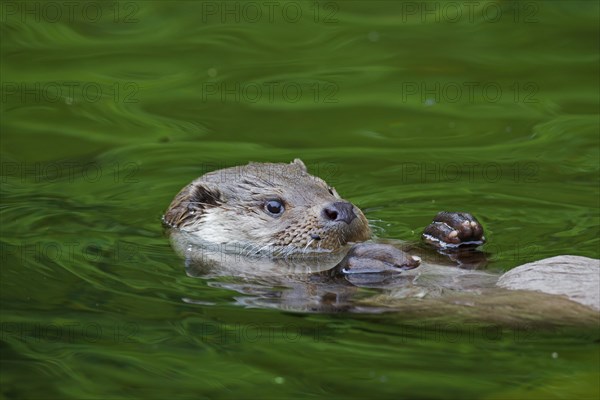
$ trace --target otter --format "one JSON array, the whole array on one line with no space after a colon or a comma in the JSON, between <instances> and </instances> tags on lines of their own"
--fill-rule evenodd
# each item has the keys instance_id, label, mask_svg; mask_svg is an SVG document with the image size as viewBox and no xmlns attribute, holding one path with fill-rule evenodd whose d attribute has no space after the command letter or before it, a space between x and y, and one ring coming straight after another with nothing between
<instances>
[{"instance_id":1,"label":"otter","mask_svg":"<svg viewBox=\"0 0 600 400\"><path fill-rule=\"evenodd\" d=\"M259 252L282 256L294 254L324 251L336 251L349 242L362 242L368 240L371 234L366 218L358 207L340 197L338 193L323 180L308 174L306 167L301 160L297 159L290 164L263 164L251 163L247 166L230 168L211 172L197 179L181 190L169 207L164 217L165 223L169 226L188 232L213 244L235 244L248 253Z\"/></svg>"},{"instance_id":2,"label":"otter","mask_svg":"<svg viewBox=\"0 0 600 400\"><path fill-rule=\"evenodd\" d=\"M372 235L368 221L360 209L342 197L322 179L309 174L306 166L299 158L289 164L277 163L251 163L245 166L229 168L210 172L195 180L182 189L172 202L162 220L169 227L186 232L205 244L226 246L248 255L258 254L279 257L306 255L322 252L341 252L347 245L368 241ZM467 213L441 212L425 230L423 236L424 240L434 246L444 248L484 244L483 228L475 218ZM402 269L418 266L419 260L417 256L408 256L394 248L374 244L355 246L350 253L353 257L345 257L346 272L361 272L385 270L395 267ZM369 264L361 263L361 259L369 259Z\"/></svg>"},{"instance_id":3,"label":"otter","mask_svg":"<svg viewBox=\"0 0 600 400\"><path fill-rule=\"evenodd\" d=\"M519 276L517 280L500 277L477 269L486 263L485 254L476 248L485 243L484 229L477 219L467 212L439 212L421 234L424 244L436 251L428 252L417 246L392 241L372 240L372 232L368 221L360 209L342 197L321 178L311 175L300 158L288 163L256 163L209 172L184 187L174 198L163 217L163 222L168 230L175 249L185 257L189 275L194 276L236 275L251 278L269 279L273 286L285 284L292 289L294 301L321 291L328 297L334 292L338 304L340 298L348 298L348 286L392 288L394 295L387 300L393 302L409 293L422 297L424 287L428 288L427 295L449 289L463 291L471 289L494 288L533 290L554 294L562 294L582 304L600 310L600 300L583 296L580 289L574 294L556 287L556 281L564 282L565 270L557 268L541 280L539 274L532 279L509 270L510 276ZM590 293L600 285L598 261L579 257L582 274L571 274L583 278ZM460 268L446 268L457 263Z\"/></svg>"}]
</instances>

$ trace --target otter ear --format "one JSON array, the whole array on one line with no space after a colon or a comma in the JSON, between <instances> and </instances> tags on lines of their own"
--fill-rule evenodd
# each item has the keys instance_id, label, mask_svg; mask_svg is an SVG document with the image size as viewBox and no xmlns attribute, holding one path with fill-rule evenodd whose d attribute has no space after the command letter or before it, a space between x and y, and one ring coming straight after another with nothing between
<instances>
[{"instance_id":1,"label":"otter ear","mask_svg":"<svg viewBox=\"0 0 600 400\"><path fill-rule=\"evenodd\" d=\"M295 165L301 168L302 171L307 172L307 168L306 166L301 159L297 158L290 163L291 165Z\"/></svg>"},{"instance_id":2,"label":"otter ear","mask_svg":"<svg viewBox=\"0 0 600 400\"><path fill-rule=\"evenodd\" d=\"M219 191L201 183L191 183L179 192L179 193L172 202L164 216L163 220L168 226L180 228L201 217L202 213L208 208L217 206L223 202Z\"/></svg>"}]
</instances>

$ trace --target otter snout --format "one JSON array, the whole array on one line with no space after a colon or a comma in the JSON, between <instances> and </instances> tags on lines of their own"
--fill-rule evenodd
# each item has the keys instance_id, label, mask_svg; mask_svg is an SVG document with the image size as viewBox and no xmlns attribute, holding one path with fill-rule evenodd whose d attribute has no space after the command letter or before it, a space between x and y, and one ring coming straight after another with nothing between
<instances>
[{"instance_id":1,"label":"otter snout","mask_svg":"<svg viewBox=\"0 0 600 400\"><path fill-rule=\"evenodd\" d=\"M335 202L328 205L323 209L322 214L326 221L339 222L339 221L344 222L349 225L357 216L354 211L354 207L352 203L348 202Z\"/></svg>"}]
</instances>

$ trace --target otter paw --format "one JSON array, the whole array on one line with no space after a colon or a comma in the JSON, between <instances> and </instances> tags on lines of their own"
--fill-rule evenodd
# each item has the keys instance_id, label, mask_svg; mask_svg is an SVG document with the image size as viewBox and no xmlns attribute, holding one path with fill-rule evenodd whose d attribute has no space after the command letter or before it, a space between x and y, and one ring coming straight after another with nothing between
<instances>
[{"instance_id":1,"label":"otter paw","mask_svg":"<svg viewBox=\"0 0 600 400\"><path fill-rule=\"evenodd\" d=\"M418 267L421 261L419 257L410 255L397 248L390 245L367 243L362 243L353 246L345 257L338 266L341 273L345 275L352 274L391 273L397 273Z\"/></svg>"},{"instance_id":2,"label":"otter paw","mask_svg":"<svg viewBox=\"0 0 600 400\"><path fill-rule=\"evenodd\" d=\"M485 243L485 238L483 235L483 228L477 219L468 213L460 212L441 212L436 215L433 221L424 231L422 235L423 240L432 245L439 248L466 246L476 246Z\"/></svg>"}]
</instances>

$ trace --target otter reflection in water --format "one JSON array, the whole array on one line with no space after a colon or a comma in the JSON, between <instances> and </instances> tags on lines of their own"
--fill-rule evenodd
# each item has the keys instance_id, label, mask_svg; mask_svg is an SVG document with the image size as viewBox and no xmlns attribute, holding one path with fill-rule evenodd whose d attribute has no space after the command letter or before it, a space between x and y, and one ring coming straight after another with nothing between
<instances>
[{"instance_id":1,"label":"otter reflection in water","mask_svg":"<svg viewBox=\"0 0 600 400\"><path fill-rule=\"evenodd\" d=\"M163 217L163 222L168 227L174 249L185 257L188 275L209 279L225 276L235 276L239 281L223 283L217 278L212 284L224 286L250 296L244 298L244 302L262 306L272 306L300 310L378 310L398 305L399 301L450 298L441 294L461 295L486 291L487 296L503 296L504 291L496 288L498 276L476 269L485 264L485 255L475 247L485 242L482 225L468 213L440 212L423 232L424 245L390 241L371 241L371 231L367 220L359 208L344 199L322 179L309 174L303 162L297 159L290 163L256 163L214 171L204 175L183 188L174 199ZM382 288L389 297L367 298L359 291L359 287Z\"/></svg>"}]
</instances>

